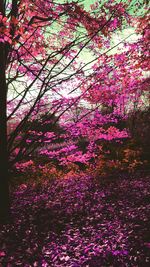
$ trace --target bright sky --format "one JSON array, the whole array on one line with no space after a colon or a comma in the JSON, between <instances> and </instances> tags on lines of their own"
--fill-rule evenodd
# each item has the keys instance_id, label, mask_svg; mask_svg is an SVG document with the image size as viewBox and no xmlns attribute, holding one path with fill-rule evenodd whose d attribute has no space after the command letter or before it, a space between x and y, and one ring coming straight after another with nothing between
<instances>
[{"instance_id":1,"label":"bright sky","mask_svg":"<svg viewBox=\"0 0 150 267\"><path fill-rule=\"evenodd\" d=\"M135 34L132 33L134 33L134 29L132 28L129 28L122 30L122 32L120 31L117 33L115 33L112 39L112 46L116 46L122 40L130 36L127 40L128 41L134 41L139 37ZM130 5L130 13L138 16L140 14L144 11L144 0L131 0ZM93 59L93 56L92 51L90 52L86 48L81 52L79 60L83 61L83 62L87 63ZM95 3L100 1L90 0L79 0L79 4L82 5L84 5L84 9L89 10L91 5ZM123 44L120 44L119 46L113 49L109 52L109 54L118 53L120 48L123 48ZM70 2L72 2L72 0L67 0L69 1L63 0L55 0L59 3ZM116 2L120 3L121 2L130 2L126 0L114 0L114 4ZM101 0L100 3L107 2L109 3L109 0ZM101 47L100 52L101 53L105 52L104 51Z\"/></svg>"}]
</instances>

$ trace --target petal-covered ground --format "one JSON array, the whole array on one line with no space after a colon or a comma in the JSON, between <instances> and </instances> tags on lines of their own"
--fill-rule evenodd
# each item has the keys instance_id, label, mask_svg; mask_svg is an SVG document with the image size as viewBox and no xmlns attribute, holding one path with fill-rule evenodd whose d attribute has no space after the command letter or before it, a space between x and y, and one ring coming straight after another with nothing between
<instances>
[{"instance_id":1,"label":"petal-covered ground","mask_svg":"<svg viewBox=\"0 0 150 267\"><path fill-rule=\"evenodd\" d=\"M109 180L105 183L96 182L92 177L88 176L58 180L52 182L41 187L36 187L18 188L12 195L12 223L0 227L0 266L5 267L16 267L18 266L27 267L31 266L38 267L103 267L107 266L111 267L143 267L150 266L150 179L149 175L136 174L136 176L123 176L113 181Z\"/></svg>"}]
</instances>

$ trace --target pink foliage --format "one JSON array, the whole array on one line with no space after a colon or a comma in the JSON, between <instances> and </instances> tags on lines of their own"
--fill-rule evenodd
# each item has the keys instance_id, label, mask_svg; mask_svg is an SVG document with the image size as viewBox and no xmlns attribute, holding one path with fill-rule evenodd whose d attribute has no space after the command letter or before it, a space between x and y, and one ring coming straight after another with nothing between
<instances>
[{"instance_id":1,"label":"pink foliage","mask_svg":"<svg viewBox=\"0 0 150 267\"><path fill-rule=\"evenodd\" d=\"M34 166L31 159L32 149L39 156L45 156L50 160L56 160L62 165L78 162L86 164L97 157L98 142L111 141L121 142L121 139L129 138L130 134L126 128L120 130L117 125L121 119L123 122L134 108L143 108L144 104L143 97L148 91L148 78L146 81L143 71L148 70L149 65L148 60L149 52L147 48L149 36L149 31L146 25L150 16L146 15L140 18L136 18L128 13L128 3L117 3L113 0L104 2L102 6L100 2L93 3L90 10L86 11L82 5L74 3L58 4L52 1L26 0L19 3L17 16L12 15L11 11L12 5L8 2L6 15L0 14L0 43L10 46L12 61L8 65L6 73L10 80L15 80L14 73L17 69L16 78L23 75L25 84L20 95L8 100L8 140L14 144L10 150L12 155L17 157L16 169L23 171ZM124 50L108 54L111 49L111 39L115 31L122 30L125 23L129 28L131 21L137 32L141 34L137 42L130 42L126 40L122 44ZM94 54L95 59L90 64L90 73L86 72L84 66L79 57L84 47ZM27 115L27 121L34 124L38 119L39 125L36 129L19 130ZM75 39L81 25L86 31L86 40L82 41ZM57 133L49 128L58 121L64 133ZM50 30L56 20L59 27L57 34L51 34ZM54 121L40 117L41 114L54 114ZM29 91L22 97L29 81L31 82ZM23 155L28 155L28 161L20 163ZM85 147L81 148L79 144L82 139L85 143ZM54 149L54 145L60 137L58 147ZM67 72L76 74L69 76L65 77ZM16 138L12 139L16 128L17 130ZM62 27L62 16L65 22ZM66 94L66 89L71 91Z\"/></svg>"}]
</instances>

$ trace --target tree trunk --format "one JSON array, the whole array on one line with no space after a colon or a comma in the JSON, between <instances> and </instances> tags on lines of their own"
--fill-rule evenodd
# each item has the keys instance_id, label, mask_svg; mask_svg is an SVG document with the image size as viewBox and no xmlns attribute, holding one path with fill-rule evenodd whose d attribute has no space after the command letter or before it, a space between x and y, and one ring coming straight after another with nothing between
<instances>
[{"instance_id":1,"label":"tree trunk","mask_svg":"<svg viewBox=\"0 0 150 267\"><path fill-rule=\"evenodd\" d=\"M7 88L5 72L5 64L6 60L5 49L5 45L4 43L0 43L0 222L6 222L9 216L9 194L8 173L8 163L7 144Z\"/></svg>"}]
</instances>

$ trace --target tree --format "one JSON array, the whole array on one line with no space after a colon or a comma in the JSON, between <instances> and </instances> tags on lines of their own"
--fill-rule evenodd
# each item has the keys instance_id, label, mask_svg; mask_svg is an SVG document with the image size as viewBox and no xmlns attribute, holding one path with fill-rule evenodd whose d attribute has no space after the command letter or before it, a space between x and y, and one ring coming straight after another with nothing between
<instances>
[{"instance_id":1,"label":"tree","mask_svg":"<svg viewBox=\"0 0 150 267\"><path fill-rule=\"evenodd\" d=\"M108 55L104 52L100 57L98 52L97 38L93 40L95 45L92 46L97 56L96 62L92 67L94 71L86 76L86 77L80 85L80 89L82 90L82 100L84 100L84 106L86 103L87 108L83 108L79 103L67 112L65 112L65 120L67 120L65 127L68 132L68 138L72 139L72 143L66 145L66 149L61 149L58 151L52 151L44 150L43 154L47 155L50 159L55 157L59 160L61 164L67 165L70 162L75 162L79 161L87 164L92 157L96 157L96 144L101 140L105 140L109 141L114 140L119 141L118 139L130 137L130 135L127 130L122 128L131 112L145 108L143 96L147 96L149 79L145 77L144 70L147 70L148 66L148 53L147 49L148 39L148 32L146 32L146 43L145 40L145 32L143 36L137 36L139 39L128 43L128 36L124 41L123 49L118 50L115 54ZM137 21L142 21L144 32L147 27L147 22L148 20L147 15L139 18L132 17L132 26L133 26L140 31ZM109 27L113 29L120 22L117 18ZM75 112L80 109L79 113ZM91 28L87 24L88 29ZM121 127L118 129L117 125ZM81 142L83 147L81 149ZM130 35L136 35L134 33ZM104 39L103 44L105 45Z\"/></svg>"},{"instance_id":2,"label":"tree","mask_svg":"<svg viewBox=\"0 0 150 267\"><path fill-rule=\"evenodd\" d=\"M111 45L110 41L114 31L121 29L124 23L129 21L130 17L127 11L127 5L124 3L114 3L114 1L104 2L104 4L96 3L91 7L92 11L87 12L80 3L74 2L67 2L63 4L47 0L43 1L39 0L18 0L6 1L2 0L0 6L0 54L2 55L0 59L0 86L1 94L0 117L0 156L1 160L0 165L4 167L0 169L0 210L0 218L6 218L9 213L9 195L8 170L14 162L12 155L16 151L15 160L19 160L26 155L23 149L29 136L29 121L33 118L34 120L39 117L39 111L49 109L50 114L57 115L56 123L73 105L77 105L81 99L87 99L91 93L92 86L98 82L93 79L94 75L85 76L86 67L103 57L98 50L104 46L111 50ZM87 63L82 63L80 56L85 47L87 51L93 51L96 57ZM72 87L70 91L71 98L67 98L62 95L62 91L66 90L66 86L70 86L70 82ZM7 123L15 120L14 127L7 135ZM77 88L81 88L80 94L72 98L72 93L77 92ZM104 74L108 75L109 69L104 68ZM109 99L105 95L105 101L108 105ZM94 72L99 73L98 69L93 68ZM103 58L107 60L106 51ZM103 79L101 78L96 75L96 79ZM82 86L87 82L86 86ZM103 11L100 14L99 10ZM18 136L21 137L18 141ZM39 141L41 137L39 134Z\"/></svg>"},{"instance_id":3,"label":"tree","mask_svg":"<svg viewBox=\"0 0 150 267\"><path fill-rule=\"evenodd\" d=\"M64 58L69 58L69 51L76 45L77 39L76 37L72 42L67 38L63 41L63 45L59 46L55 29L52 36L53 40L51 40L49 30L52 24L57 23L61 30L66 19L67 11L70 6L66 4L62 5L48 1L44 1L44 9L40 0L35 1L29 0L25 1L14 0L10 1L1 1L0 8L0 51L1 55L0 62L0 82L1 94L0 117L0 156L1 160L0 179L1 184L0 189L0 219L4 221L9 214L9 196L8 171L11 157L16 145L16 139L25 127L32 116L35 115L39 106L39 102L50 88L52 93L56 90L54 86L61 84L64 78L60 77L63 72L69 67L72 61L71 60L63 67L63 63ZM16 125L12 132L10 132L7 138L7 121L16 118L17 114L19 114L20 118L16 123ZM26 133L21 140L18 155L27 137ZM24 105L29 106L25 111L21 112ZM31 96L32 92L35 96ZM7 109L7 104L10 110ZM66 79L70 76L69 74Z\"/></svg>"},{"instance_id":4,"label":"tree","mask_svg":"<svg viewBox=\"0 0 150 267\"><path fill-rule=\"evenodd\" d=\"M6 57L7 57L6 53L5 44L1 42L0 43L0 87L1 93L0 91L1 96L0 111L0 123L1 127L0 134L0 152L1 164L0 162L1 167L0 184L1 184L0 189L0 218L3 218L8 216L9 204L9 199L8 178L8 164L7 143L7 113L6 115L7 109L7 92L6 75L5 70L6 72ZM4 5L3 1L1 1L0 6L0 11L4 17Z\"/></svg>"}]
</instances>

